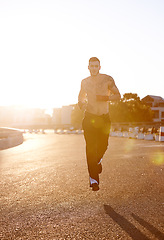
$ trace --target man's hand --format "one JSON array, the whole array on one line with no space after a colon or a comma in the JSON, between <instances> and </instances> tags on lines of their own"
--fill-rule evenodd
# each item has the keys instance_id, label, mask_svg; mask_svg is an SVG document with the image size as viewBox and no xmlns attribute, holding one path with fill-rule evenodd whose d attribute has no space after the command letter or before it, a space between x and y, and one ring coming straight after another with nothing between
<instances>
[{"instance_id":1,"label":"man's hand","mask_svg":"<svg viewBox=\"0 0 164 240\"><path fill-rule=\"evenodd\" d=\"M96 100L99 101L109 101L109 96L105 95L107 96L101 95L96 95Z\"/></svg>"}]
</instances>

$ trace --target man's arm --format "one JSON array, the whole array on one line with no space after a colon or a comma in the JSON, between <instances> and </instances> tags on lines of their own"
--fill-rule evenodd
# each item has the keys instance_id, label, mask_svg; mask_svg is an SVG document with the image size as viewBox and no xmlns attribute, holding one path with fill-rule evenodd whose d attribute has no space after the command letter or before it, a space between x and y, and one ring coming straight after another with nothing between
<instances>
[{"instance_id":1,"label":"man's arm","mask_svg":"<svg viewBox=\"0 0 164 240\"><path fill-rule=\"evenodd\" d=\"M121 95L118 89L115 84L114 84L111 90L112 94L112 95L107 98L109 98L108 101L113 101L120 100L121 99Z\"/></svg>"},{"instance_id":2,"label":"man's arm","mask_svg":"<svg viewBox=\"0 0 164 240\"><path fill-rule=\"evenodd\" d=\"M110 90L112 94L111 96L107 96L99 95L96 96L97 101L114 101L119 100L121 99L121 95L117 87L114 82L114 79L111 86L110 85Z\"/></svg>"},{"instance_id":3,"label":"man's arm","mask_svg":"<svg viewBox=\"0 0 164 240\"><path fill-rule=\"evenodd\" d=\"M84 110L86 107L87 102L86 99L87 101L86 97L86 93L83 86L83 80L81 83L81 87L78 97L78 105L81 110Z\"/></svg>"}]
</instances>

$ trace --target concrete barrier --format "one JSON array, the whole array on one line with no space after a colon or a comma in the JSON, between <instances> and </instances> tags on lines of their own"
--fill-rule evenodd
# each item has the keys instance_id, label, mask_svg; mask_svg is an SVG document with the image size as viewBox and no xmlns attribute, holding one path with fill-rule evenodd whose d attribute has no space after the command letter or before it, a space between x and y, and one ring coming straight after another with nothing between
<instances>
[{"instance_id":1,"label":"concrete barrier","mask_svg":"<svg viewBox=\"0 0 164 240\"><path fill-rule=\"evenodd\" d=\"M154 140L153 134L145 134L145 135L144 139L147 140Z\"/></svg>"},{"instance_id":2,"label":"concrete barrier","mask_svg":"<svg viewBox=\"0 0 164 240\"><path fill-rule=\"evenodd\" d=\"M160 127L159 136L159 141L164 141L164 127Z\"/></svg>"},{"instance_id":3,"label":"concrete barrier","mask_svg":"<svg viewBox=\"0 0 164 240\"><path fill-rule=\"evenodd\" d=\"M77 134L83 134L83 130L77 130Z\"/></svg>"},{"instance_id":4,"label":"concrete barrier","mask_svg":"<svg viewBox=\"0 0 164 240\"><path fill-rule=\"evenodd\" d=\"M142 132L137 132L136 129L134 129L130 128L130 131L123 131L123 132L116 130L118 131L116 131L112 129L110 132L110 136L113 137L122 137L127 138L125 137L132 139L148 140L163 141L164 141L164 127L161 127L160 129L160 133L159 135L155 133L150 133L150 131L146 133ZM61 134L83 134L83 130L67 130L57 129L59 130L54 130L54 133Z\"/></svg>"},{"instance_id":5,"label":"concrete barrier","mask_svg":"<svg viewBox=\"0 0 164 240\"><path fill-rule=\"evenodd\" d=\"M136 138L136 136L135 132L129 132L129 138Z\"/></svg>"},{"instance_id":6,"label":"concrete barrier","mask_svg":"<svg viewBox=\"0 0 164 240\"><path fill-rule=\"evenodd\" d=\"M115 137L117 136L115 135L117 135L115 131L111 131L110 134L110 136Z\"/></svg>"},{"instance_id":7,"label":"concrete barrier","mask_svg":"<svg viewBox=\"0 0 164 240\"><path fill-rule=\"evenodd\" d=\"M159 141L159 134L155 134L155 141Z\"/></svg>"},{"instance_id":8,"label":"concrete barrier","mask_svg":"<svg viewBox=\"0 0 164 240\"><path fill-rule=\"evenodd\" d=\"M84 131L80 129L74 130L64 129L66 130L60 129L54 130L54 133L57 134L83 134L84 132Z\"/></svg>"},{"instance_id":9,"label":"concrete barrier","mask_svg":"<svg viewBox=\"0 0 164 240\"><path fill-rule=\"evenodd\" d=\"M0 150L8 149L9 148L14 147L23 143L23 134L20 130L11 128L0 128Z\"/></svg>"},{"instance_id":10,"label":"concrete barrier","mask_svg":"<svg viewBox=\"0 0 164 240\"><path fill-rule=\"evenodd\" d=\"M118 130L117 136L119 137L123 137L123 133L119 131Z\"/></svg>"},{"instance_id":11,"label":"concrete barrier","mask_svg":"<svg viewBox=\"0 0 164 240\"><path fill-rule=\"evenodd\" d=\"M144 137L144 133L138 133L137 138L138 139L142 139L143 140L145 136Z\"/></svg>"},{"instance_id":12,"label":"concrete barrier","mask_svg":"<svg viewBox=\"0 0 164 240\"><path fill-rule=\"evenodd\" d=\"M126 131L123 132L123 137L128 138L129 137L129 133Z\"/></svg>"}]
</instances>

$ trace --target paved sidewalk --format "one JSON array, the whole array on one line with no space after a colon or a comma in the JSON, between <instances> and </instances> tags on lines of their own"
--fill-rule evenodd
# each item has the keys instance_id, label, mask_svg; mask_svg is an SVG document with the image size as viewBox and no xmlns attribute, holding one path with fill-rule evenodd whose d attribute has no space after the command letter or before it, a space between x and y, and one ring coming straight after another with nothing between
<instances>
[{"instance_id":1,"label":"paved sidewalk","mask_svg":"<svg viewBox=\"0 0 164 240\"><path fill-rule=\"evenodd\" d=\"M160 142L110 137L109 148L106 153L103 160L103 171L100 177L100 190L93 193L89 187L89 181L85 156L85 144L83 135L61 135L50 133L45 134L25 134L25 141L22 145L6 150L0 151L0 240L22 240L26 239L30 240L69 239L107 239L112 240L123 239L128 240L132 239L136 240L149 239L164 239L164 143Z\"/></svg>"}]
</instances>

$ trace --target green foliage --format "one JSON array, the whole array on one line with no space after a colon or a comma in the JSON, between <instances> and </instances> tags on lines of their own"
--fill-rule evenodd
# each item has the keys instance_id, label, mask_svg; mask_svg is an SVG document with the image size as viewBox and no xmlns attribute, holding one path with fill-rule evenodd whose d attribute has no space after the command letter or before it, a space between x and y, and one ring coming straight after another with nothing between
<instances>
[{"instance_id":1,"label":"green foliage","mask_svg":"<svg viewBox=\"0 0 164 240\"><path fill-rule=\"evenodd\" d=\"M109 105L109 109L110 117L112 122L130 122L128 123L137 122L151 122L153 118L153 114L151 108L142 102L137 94L129 93L125 93L120 101L111 102ZM81 128L81 125L84 114L85 113L79 109L78 104L76 104L73 111L72 112L72 125L76 128Z\"/></svg>"},{"instance_id":2,"label":"green foliage","mask_svg":"<svg viewBox=\"0 0 164 240\"><path fill-rule=\"evenodd\" d=\"M147 122L152 121L152 117L153 115L150 107L144 104L140 99L137 94L129 93L125 93L127 94L124 94L122 99L118 102L116 102L110 103L109 108L111 119L112 122Z\"/></svg>"},{"instance_id":3,"label":"green foliage","mask_svg":"<svg viewBox=\"0 0 164 240\"><path fill-rule=\"evenodd\" d=\"M140 101L140 99L138 95L134 93L125 93L123 96L122 100L126 102L127 101L135 100L136 101Z\"/></svg>"}]
</instances>

